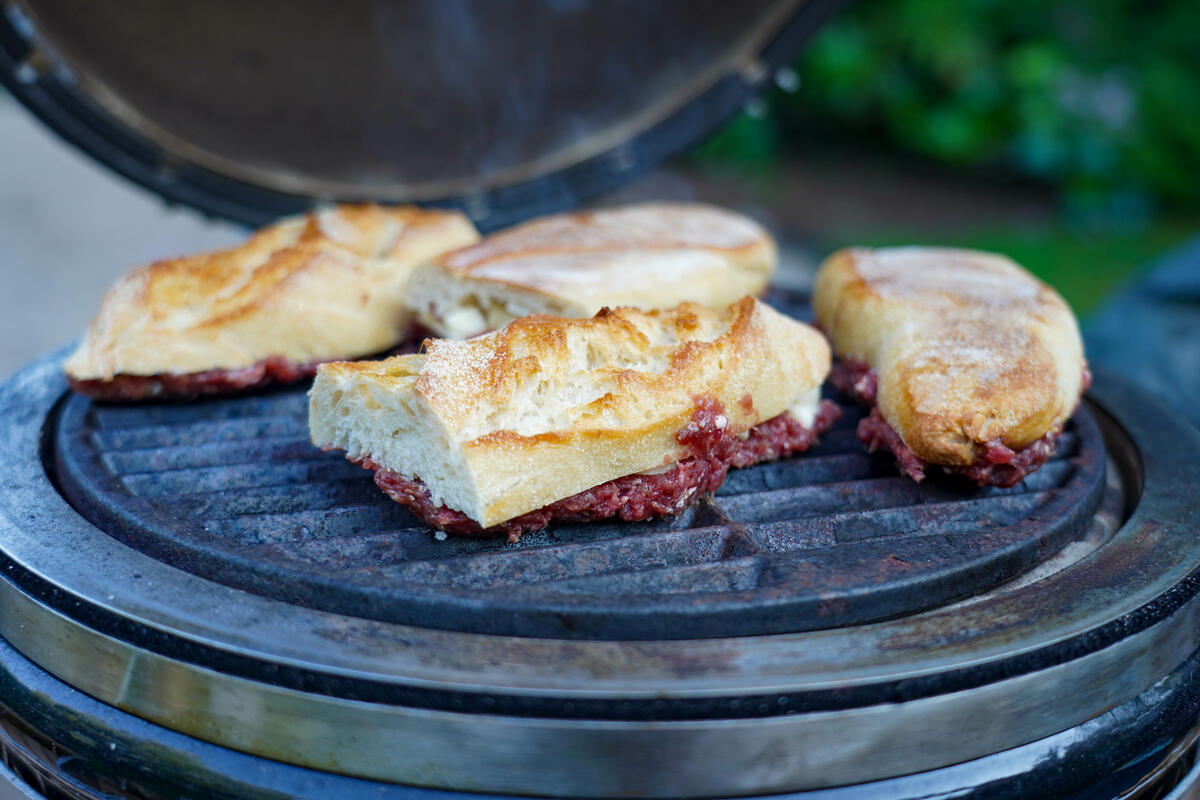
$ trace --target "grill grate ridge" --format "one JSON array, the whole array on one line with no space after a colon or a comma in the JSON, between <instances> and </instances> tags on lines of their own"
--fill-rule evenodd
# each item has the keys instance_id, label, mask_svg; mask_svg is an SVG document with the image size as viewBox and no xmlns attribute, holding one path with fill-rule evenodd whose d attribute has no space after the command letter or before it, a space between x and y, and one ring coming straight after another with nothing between
<instances>
[{"instance_id":1,"label":"grill grate ridge","mask_svg":"<svg viewBox=\"0 0 1200 800\"><path fill-rule=\"evenodd\" d=\"M731 531L722 526L656 534L644 543L628 537L607 542L549 545L534 549L496 551L471 557L431 558L392 566L387 573L395 578L431 585L492 587L525 583L545 583L584 576L713 562L728 556Z\"/></svg>"},{"instance_id":2,"label":"grill grate ridge","mask_svg":"<svg viewBox=\"0 0 1200 800\"><path fill-rule=\"evenodd\" d=\"M261 437L250 443L244 441L222 442L192 446L153 447L124 450L105 449L104 461L107 468L115 474L122 475L177 469L184 469L259 463L264 460L275 462L295 462L317 460L323 455L313 448L308 440L285 437L273 441L270 437Z\"/></svg>"},{"instance_id":3,"label":"grill grate ridge","mask_svg":"<svg viewBox=\"0 0 1200 800\"><path fill-rule=\"evenodd\" d=\"M212 426L200 425L181 425L173 428L160 425L121 428L113 431L97 429L92 436L94 446L104 450L121 451L141 449L156 449L174 447L192 448L198 439L208 442L244 442L283 439L307 441L306 430L297 428L297 420L284 418L269 418L250 421L216 422Z\"/></svg>"}]
</instances>

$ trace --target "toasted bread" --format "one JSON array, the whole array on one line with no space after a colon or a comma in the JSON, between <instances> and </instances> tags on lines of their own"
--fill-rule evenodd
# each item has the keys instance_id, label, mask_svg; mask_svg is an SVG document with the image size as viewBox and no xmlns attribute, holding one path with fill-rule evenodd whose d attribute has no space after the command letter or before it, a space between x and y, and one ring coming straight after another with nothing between
<instances>
[{"instance_id":1,"label":"toasted bread","mask_svg":"<svg viewBox=\"0 0 1200 800\"><path fill-rule=\"evenodd\" d=\"M614 479L671 465L686 452L676 435L688 425L700 403L723 408L718 426L735 435L793 408L793 415L811 425L831 357L825 340L813 329L747 297L720 311L685 303L672 310L646 312L628 308L605 309L589 320L530 315L497 331L468 340L430 340L425 353L377 361L321 365L310 395L311 440L320 447L345 449L349 457L425 483L434 503L460 512L485 529Z\"/></svg>"},{"instance_id":2,"label":"toasted bread","mask_svg":"<svg viewBox=\"0 0 1200 800\"><path fill-rule=\"evenodd\" d=\"M106 382L117 376L175 375L247 368L271 358L298 364L375 354L394 346L409 333L411 318L402 301L414 266L446 250L477 240L479 236L466 217L456 212L365 206L341 206L278 222L255 233L247 242L234 248L155 263L128 273L105 295L99 312L64 368L74 381Z\"/></svg>"},{"instance_id":3,"label":"toasted bread","mask_svg":"<svg viewBox=\"0 0 1200 800\"><path fill-rule=\"evenodd\" d=\"M415 272L407 301L422 324L442 337L463 338L497 328L520 316L538 313L572 317L589 317L603 307L633 306L645 309L670 308L687 301L720 308L748 294L757 294L765 288L777 259L772 238L751 219L725 210L698 204L652 204L544 217L488 236L478 243L443 254Z\"/></svg>"},{"instance_id":4,"label":"toasted bread","mask_svg":"<svg viewBox=\"0 0 1200 800\"><path fill-rule=\"evenodd\" d=\"M998 443L1014 452L1060 429L1077 406L1087 370L1077 323L1065 301L1053 290L1005 256L958 249L909 247L873 250L859 248L842 250L829 257L818 271L813 298L817 322L829 336L837 356L873 368L876 378L875 400L882 416L916 457L934 464L963 467L977 463L988 447Z\"/></svg>"}]
</instances>

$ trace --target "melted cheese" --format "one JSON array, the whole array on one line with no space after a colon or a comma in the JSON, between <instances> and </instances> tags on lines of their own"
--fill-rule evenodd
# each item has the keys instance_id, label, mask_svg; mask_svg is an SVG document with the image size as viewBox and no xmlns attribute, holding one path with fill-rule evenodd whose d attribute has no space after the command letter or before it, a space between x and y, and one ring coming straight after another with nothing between
<instances>
[{"instance_id":1,"label":"melted cheese","mask_svg":"<svg viewBox=\"0 0 1200 800\"><path fill-rule=\"evenodd\" d=\"M518 318L541 313L555 313L556 309L525 306L504 298L470 295L460 299L456 305L432 303L428 312L419 313L417 319L444 338L459 339L471 338L485 332L496 330Z\"/></svg>"},{"instance_id":2,"label":"melted cheese","mask_svg":"<svg viewBox=\"0 0 1200 800\"><path fill-rule=\"evenodd\" d=\"M820 406L820 385L803 393L788 407L787 411L799 422L807 428L811 428L814 422Z\"/></svg>"}]
</instances>

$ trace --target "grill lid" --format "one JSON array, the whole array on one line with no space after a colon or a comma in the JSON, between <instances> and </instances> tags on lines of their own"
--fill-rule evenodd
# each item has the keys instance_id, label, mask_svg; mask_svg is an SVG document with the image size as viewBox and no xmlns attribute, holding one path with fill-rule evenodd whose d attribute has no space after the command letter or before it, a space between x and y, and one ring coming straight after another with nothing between
<instances>
[{"instance_id":1,"label":"grill lid","mask_svg":"<svg viewBox=\"0 0 1200 800\"><path fill-rule=\"evenodd\" d=\"M570 206L579 198L625 181L642 169L698 140L742 105L829 15L839 0L746 0L740 3L618 0L518 0L498 4L483 0L321 3L109 0L81 5L63 0L20 0L0 16L0 76L17 97L64 137L119 172L172 199L252 225L334 199L462 205L484 229Z\"/></svg>"}]
</instances>

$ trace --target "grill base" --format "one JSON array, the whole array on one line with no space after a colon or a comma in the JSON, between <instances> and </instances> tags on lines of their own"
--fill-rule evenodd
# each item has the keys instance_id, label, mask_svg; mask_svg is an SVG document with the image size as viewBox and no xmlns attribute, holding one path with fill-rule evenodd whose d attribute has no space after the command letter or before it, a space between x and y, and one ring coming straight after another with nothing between
<instances>
[{"instance_id":1,"label":"grill base","mask_svg":"<svg viewBox=\"0 0 1200 800\"><path fill-rule=\"evenodd\" d=\"M16 797L58 800L164 800L181 796L249 800L274 800L280 796L317 800L333 797L349 800L501 800L512 795L464 794L358 780L257 758L196 740L144 721L86 697L48 675L0 639L0 759L30 791ZM1084 724L1026 746L950 767L891 780L776 796L802 800L931 800L943 798L1045 797L1136 800L1160 800L1185 779L1194 788L1199 776L1187 773L1195 762L1200 710L1200 655L1196 655L1140 696ZM6 799L3 773L0 767L0 798ZM546 794L555 794L555 786L545 786Z\"/></svg>"}]
</instances>

